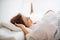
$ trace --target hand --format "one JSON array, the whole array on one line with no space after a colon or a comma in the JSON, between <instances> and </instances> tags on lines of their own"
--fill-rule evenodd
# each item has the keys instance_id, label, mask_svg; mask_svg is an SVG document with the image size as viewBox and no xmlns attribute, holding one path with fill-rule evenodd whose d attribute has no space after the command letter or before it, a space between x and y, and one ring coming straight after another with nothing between
<instances>
[{"instance_id":1,"label":"hand","mask_svg":"<svg viewBox=\"0 0 60 40\"><path fill-rule=\"evenodd\" d=\"M26 27L22 24L19 24L15 23L16 26L21 28L21 29Z\"/></svg>"},{"instance_id":2,"label":"hand","mask_svg":"<svg viewBox=\"0 0 60 40\"><path fill-rule=\"evenodd\" d=\"M17 24L15 23L16 26L21 28L25 35L29 33L23 24Z\"/></svg>"}]
</instances>

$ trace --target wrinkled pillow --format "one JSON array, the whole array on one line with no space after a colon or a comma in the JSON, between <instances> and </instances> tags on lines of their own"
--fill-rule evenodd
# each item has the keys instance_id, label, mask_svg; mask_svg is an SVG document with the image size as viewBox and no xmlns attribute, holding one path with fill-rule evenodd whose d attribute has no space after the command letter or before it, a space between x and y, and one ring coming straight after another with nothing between
<instances>
[{"instance_id":1,"label":"wrinkled pillow","mask_svg":"<svg viewBox=\"0 0 60 40\"><path fill-rule=\"evenodd\" d=\"M13 31L22 31L21 28L16 27L16 26L11 23L1 22L0 25L0 27L4 27L9 29Z\"/></svg>"}]
</instances>

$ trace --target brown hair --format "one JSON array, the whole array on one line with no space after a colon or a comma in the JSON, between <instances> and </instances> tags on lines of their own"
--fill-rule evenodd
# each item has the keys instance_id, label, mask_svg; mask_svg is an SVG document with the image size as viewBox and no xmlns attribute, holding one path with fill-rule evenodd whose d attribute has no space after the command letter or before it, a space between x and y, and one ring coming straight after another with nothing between
<instances>
[{"instance_id":1,"label":"brown hair","mask_svg":"<svg viewBox=\"0 0 60 40\"><path fill-rule=\"evenodd\" d=\"M19 14L15 16L11 19L11 21L10 22L15 25L15 23L20 24L22 24L26 26L23 20L22 21L22 16L23 15Z\"/></svg>"}]
</instances>

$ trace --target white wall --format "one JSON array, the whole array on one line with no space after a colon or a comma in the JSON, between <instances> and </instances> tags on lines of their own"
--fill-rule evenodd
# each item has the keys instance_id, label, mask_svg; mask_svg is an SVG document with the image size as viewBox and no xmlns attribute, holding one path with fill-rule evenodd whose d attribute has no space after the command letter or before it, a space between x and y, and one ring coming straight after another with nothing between
<instances>
[{"instance_id":1,"label":"white wall","mask_svg":"<svg viewBox=\"0 0 60 40\"><path fill-rule=\"evenodd\" d=\"M38 19L41 18L46 11L50 9L56 12L59 11L60 11L60 0L0 0L0 21L9 22L11 18L12 17L18 13L19 12L26 16L31 16L32 20L36 20L34 21L39 20L41 19ZM32 1L34 11L32 15L28 14L30 13L30 4ZM37 17L38 17L38 18L37 18Z\"/></svg>"},{"instance_id":2,"label":"white wall","mask_svg":"<svg viewBox=\"0 0 60 40\"><path fill-rule=\"evenodd\" d=\"M5 21L8 22L12 16L16 15L18 12L21 12L19 11L23 9L21 9L23 4L21 0L0 0L1 5L0 10L1 8L0 16L1 14L1 19L0 17L1 21Z\"/></svg>"}]
</instances>

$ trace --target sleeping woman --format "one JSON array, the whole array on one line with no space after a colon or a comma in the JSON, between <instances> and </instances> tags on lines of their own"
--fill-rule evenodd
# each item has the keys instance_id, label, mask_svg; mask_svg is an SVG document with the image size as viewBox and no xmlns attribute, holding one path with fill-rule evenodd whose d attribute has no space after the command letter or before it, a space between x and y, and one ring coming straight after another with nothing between
<instances>
[{"instance_id":1,"label":"sleeping woman","mask_svg":"<svg viewBox=\"0 0 60 40\"><path fill-rule=\"evenodd\" d=\"M29 40L54 40L54 38L57 28L58 28L57 23L57 18L54 12L52 11L48 12L49 13L45 16L43 17L45 18L42 18L41 22L34 24L32 22L30 18L23 16L25 15L19 14L17 15L11 19L11 23L22 29L22 30L26 36L26 39ZM29 32L26 28L28 28L32 30L32 31Z\"/></svg>"},{"instance_id":2,"label":"sleeping woman","mask_svg":"<svg viewBox=\"0 0 60 40\"><path fill-rule=\"evenodd\" d=\"M35 25L38 25L31 22L33 21L29 18L31 17L26 17L23 15L19 13L20 14L18 14L11 19L11 23L22 29L25 35L32 31L33 30L34 30L38 27L34 27ZM27 30L28 28L32 30ZM27 28L27 29L26 30L26 28ZM33 25L34 25L34 26L33 26Z\"/></svg>"}]
</instances>

